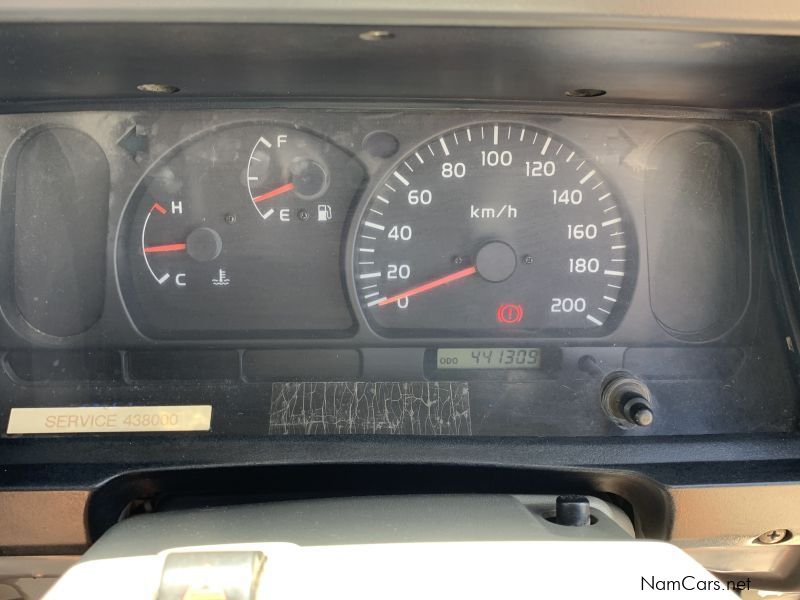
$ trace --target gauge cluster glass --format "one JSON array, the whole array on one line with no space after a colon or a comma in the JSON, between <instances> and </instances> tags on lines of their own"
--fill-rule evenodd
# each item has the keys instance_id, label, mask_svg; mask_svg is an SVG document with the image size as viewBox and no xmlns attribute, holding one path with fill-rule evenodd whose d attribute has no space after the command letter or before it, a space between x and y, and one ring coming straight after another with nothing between
<instances>
[{"instance_id":1,"label":"gauge cluster glass","mask_svg":"<svg viewBox=\"0 0 800 600\"><path fill-rule=\"evenodd\" d=\"M797 414L788 353L792 348L772 272L759 124L725 115L677 113L581 116L536 108L400 106L387 103L327 106L310 103L266 107L67 112L0 116L0 148L7 148L3 172L0 269L10 285L0 291L0 338L7 377L0 377L0 426L12 408L204 407L203 431L219 435L374 433L429 435L605 436L637 434L619 425L638 421L610 396L608 381L636 382L654 416L647 433L661 435L784 431ZM762 397L771 397L772 410L764 411Z\"/></svg>"}]
</instances>

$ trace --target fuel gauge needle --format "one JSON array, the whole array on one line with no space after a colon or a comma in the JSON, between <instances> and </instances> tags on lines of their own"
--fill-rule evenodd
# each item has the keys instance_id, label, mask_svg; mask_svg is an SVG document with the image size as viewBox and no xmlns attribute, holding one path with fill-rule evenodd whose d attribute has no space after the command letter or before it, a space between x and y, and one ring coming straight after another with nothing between
<instances>
[{"instance_id":1,"label":"fuel gauge needle","mask_svg":"<svg viewBox=\"0 0 800 600\"><path fill-rule=\"evenodd\" d=\"M404 292L385 298L378 302L378 306L384 306L395 302L403 298L406 298L426 292L446 284L475 274L477 270L476 266L471 266L452 273L407 290Z\"/></svg>"},{"instance_id":2,"label":"fuel gauge needle","mask_svg":"<svg viewBox=\"0 0 800 600\"><path fill-rule=\"evenodd\" d=\"M186 249L186 243L177 243L175 244L170 244L150 246L144 247L144 253L156 253L171 252L182 251Z\"/></svg>"},{"instance_id":3,"label":"fuel gauge needle","mask_svg":"<svg viewBox=\"0 0 800 600\"><path fill-rule=\"evenodd\" d=\"M257 196L253 197L253 202L258 203L285 193L293 190L295 186L290 182L274 189Z\"/></svg>"}]
</instances>

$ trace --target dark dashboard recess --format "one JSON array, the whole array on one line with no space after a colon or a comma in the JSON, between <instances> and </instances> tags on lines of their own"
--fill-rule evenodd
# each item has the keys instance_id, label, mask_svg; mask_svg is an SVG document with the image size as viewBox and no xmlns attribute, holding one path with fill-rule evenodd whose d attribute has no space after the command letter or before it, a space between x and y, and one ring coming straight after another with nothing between
<instances>
[{"instance_id":1,"label":"dark dashboard recess","mask_svg":"<svg viewBox=\"0 0 800 600\"><path fill-rule=\"evenodd\" d=\"M16 142L9 151L5 164L6 173L16 173L5 178L3 218L14 223L14 294L20 314L32 326L46 334L61 337L72 336L86 331L100 318L105 298L106 231L108 227L108 196L110 188L109 163L100 147L87 133L71 128L35 128ZM41 239L48 239L51 246L42 246Z\"/></svg>"},{"instance_id":2,"label":"dark dashboard recess","mask_svg":"<svg viewBox=\"0 0 800 600\"><path fill-rule=\"evenodd\" d=\"M711 132L685 130L662 139L648 158L648 174L645 181L645 209L649 238L651 307L660 324L679 339L696 340L722 332L738 320L749 298L750 272L749 200L744 192L743 178L745 173L740 156L728 141ZM691 303L686 301L686 290L693 290Z\"/></svg>"}]
</instances>

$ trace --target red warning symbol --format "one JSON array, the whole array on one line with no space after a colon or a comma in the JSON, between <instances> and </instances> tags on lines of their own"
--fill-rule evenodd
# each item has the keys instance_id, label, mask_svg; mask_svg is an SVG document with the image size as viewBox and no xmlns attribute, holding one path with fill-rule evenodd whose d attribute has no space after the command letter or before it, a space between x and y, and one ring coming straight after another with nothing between
<instances>
[{"instance_id":1,"label":"red warning symbol","mask_svg":"<svg viewBox=\"0 0 800 600\"><path fill-rule=\"evenodd\" d=\"M498 307L496 315L498 322L506 324L515 324L520 322L525 314L522 306L517 304L503 304Z\"/></svg>"}]
</instances>

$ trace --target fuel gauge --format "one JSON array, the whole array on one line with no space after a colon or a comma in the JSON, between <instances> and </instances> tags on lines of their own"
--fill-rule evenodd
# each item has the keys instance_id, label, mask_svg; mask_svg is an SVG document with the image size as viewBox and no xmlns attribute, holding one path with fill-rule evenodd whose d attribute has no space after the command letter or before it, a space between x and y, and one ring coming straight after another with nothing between
<instances>
[{"instance_id":1,"label":"fuel gauge","mask_svg":"<svg viewBox=\"0 0 800 600\"><path fill-rule=\"evenodd\" d=\"M321 333L347 330L354 325L342 286L340 251L345 220L365 175L359 163L347 153L310 132L260 123L213 130L180 146L150 169L132 195L127 208L121 239L120 274L126 301L139 327L151 337L202 338L269 337L270 333L283 331Z\"/></svg>"},{"instance_id":2,"label":"fuel gauge","mask_svg":"<svg viewBox=\"0 0 800 600\"><path fill-rule=\"evenodd\" d=\"M280 216L280 208L293 200L314 200L325 194L330 183L329 171L321 160L307 156L306 147L301 137L300 142L295 142L295 137L284 134L277 134L272 141L264 136L259 137L250 154L247 170L247 186L253 205L264 221L276 216Z\"/></svg>"}]
</instances>

